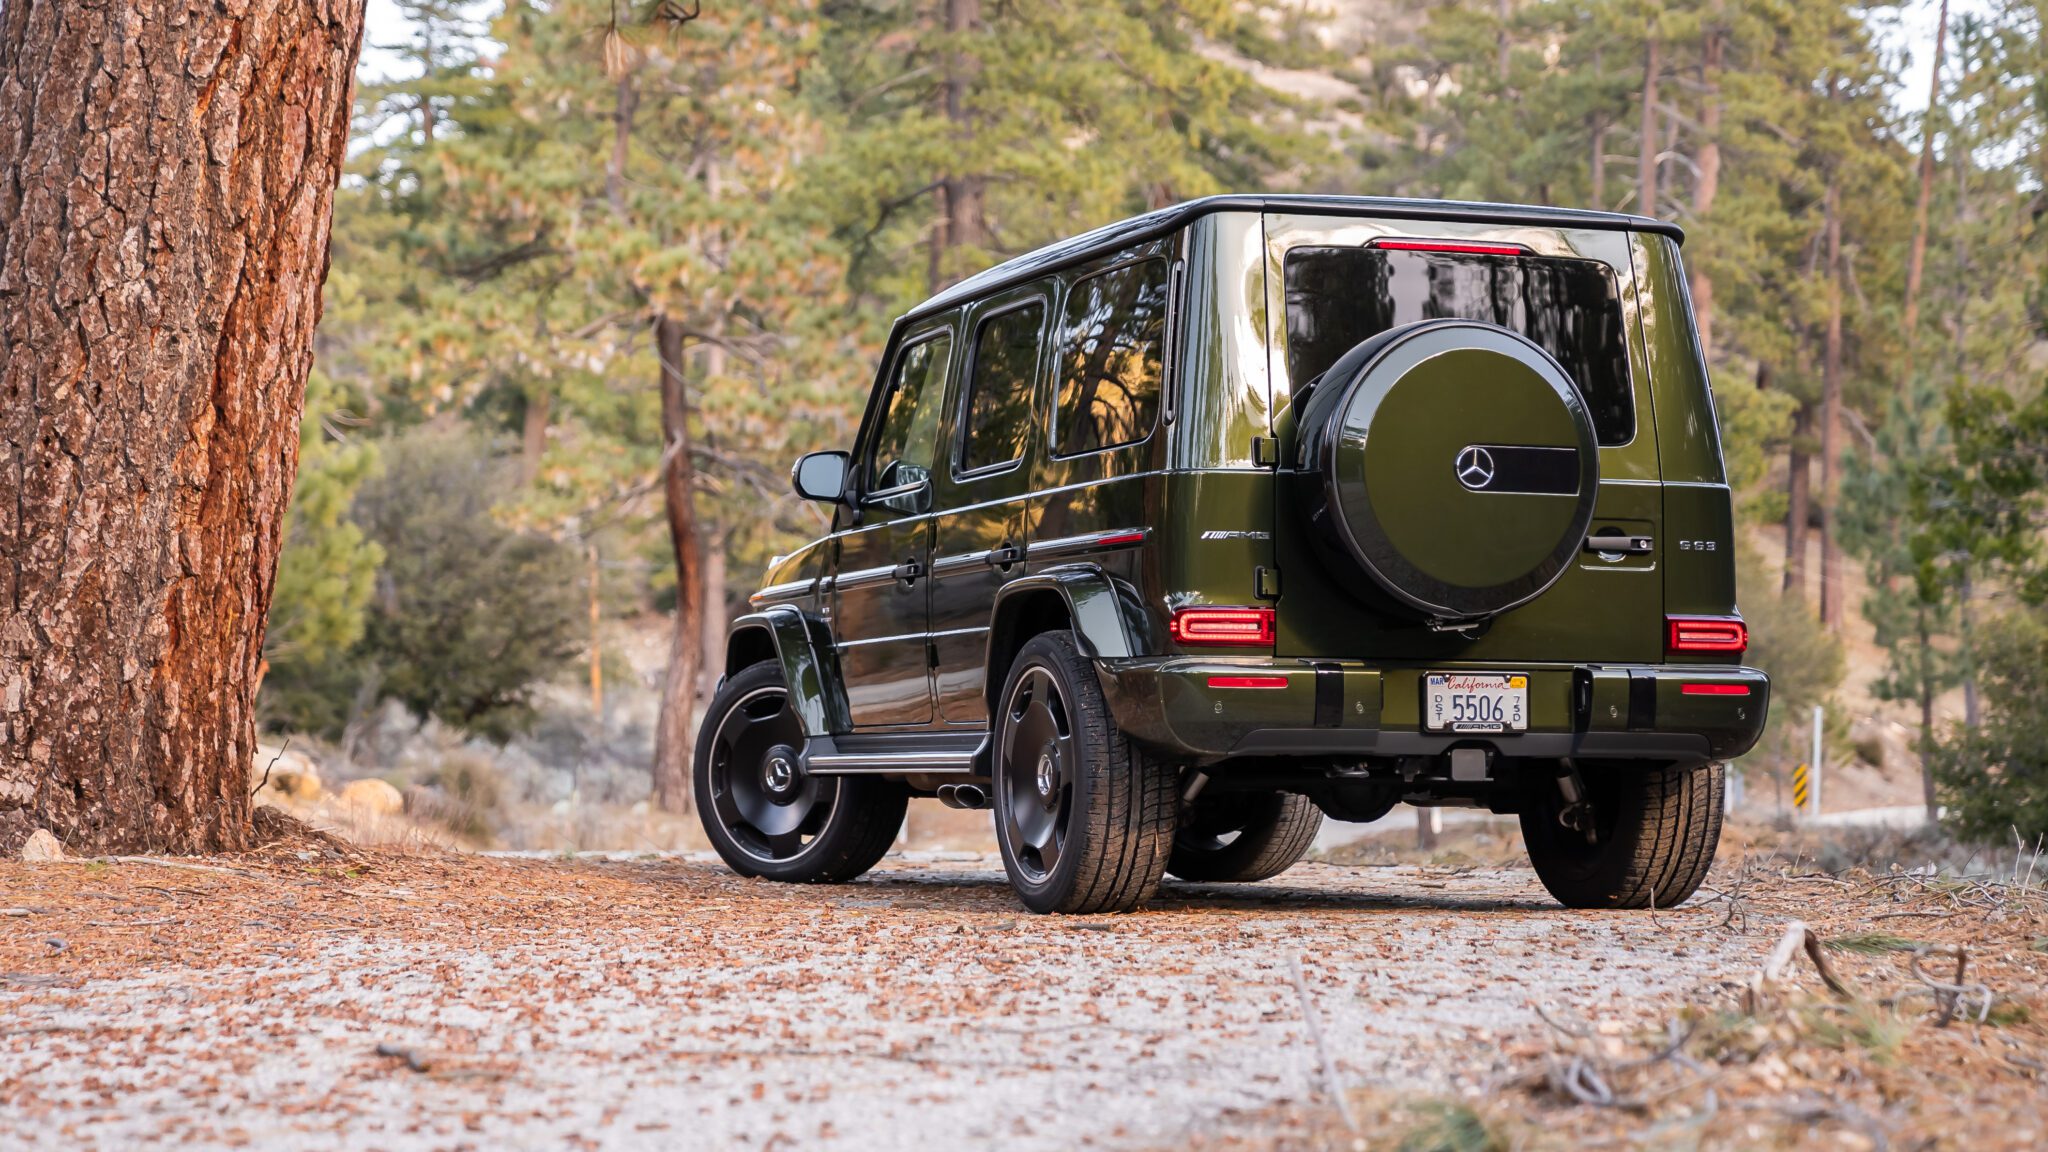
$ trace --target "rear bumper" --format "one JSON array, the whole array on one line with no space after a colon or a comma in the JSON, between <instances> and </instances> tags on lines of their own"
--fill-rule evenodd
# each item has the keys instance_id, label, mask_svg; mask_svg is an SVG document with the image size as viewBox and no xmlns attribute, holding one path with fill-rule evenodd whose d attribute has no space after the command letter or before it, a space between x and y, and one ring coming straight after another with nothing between
<instances>
[{"instance_id":1,"label":"rear bumper","mask_svg":"<svg viewBox=\"0 0 2048 1152\"><path fill-rule=\"evenodd\" d=\"M1448 664L1391 668L1327 660L1166 657L1096 661L1111 710L1125 733L1165 754L1202 765L1238 758L1293 758L1327 761L1434 755L1458 746L1485 745L1509 757L1647 759L1676 763L1702 763L1748 752L1761 735L1767 711L1769 679L1757 669L1727 665L1573 665L1463 666ZM1512 672L1529 675L1530 730L1517 734L1437 733L1423 731L1422 678L1432 671ZM1250 680L1261 687L1228 687Z\"/></svg>"}]
</instances>

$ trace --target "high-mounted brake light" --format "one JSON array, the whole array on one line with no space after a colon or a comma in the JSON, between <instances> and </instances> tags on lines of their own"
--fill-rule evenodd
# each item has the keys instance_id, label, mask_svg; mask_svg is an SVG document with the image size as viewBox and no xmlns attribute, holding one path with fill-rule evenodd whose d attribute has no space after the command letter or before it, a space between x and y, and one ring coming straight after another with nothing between
<instances>
[{"instance_id":1,"label":"high-mounted brake light","mask_svg":"<svg viewBox=\"0 0 2048 1152\"><path fill-rule=\"evenodd\" d=\"M1680 690L1682 695L1693 696L1729 696L1746 697L1751 693L1748 685L1731 683L1683 683Z\"/></svg>"},{"instance_id":2,"label":"high-mounted brake light","mask_svg":"<svg viewBox=\"0 0 2048 1152\"><path fill-rule=\"evenodd\" d=\"M1743 653L1748 646L1748 628L1739 617L1667 617L1668 631L1668 649L1673 652L1722 653Z\"/></svg>"},{"instance_id":3,"label":"high-mounted brake light","mask_svg":"<svg viewBox=\"0 0 2048 1152\"><path fill-rule=\"evenodd\" d=\"M1223 645L1270 646L1275 640L1275 611L1268 607L1249 608L1187 607L1174 610L1168 629L1175 642L1191 645Z\"/></svg>"},{"instance_id":4,"label":"high-mounted brake light","mask_svg":"<svg viewBox=\"0 0 2048 1152\"><path fill-rule=\"evenodd\" d=\"M1207 678L1207 687L1214 689L1285 689L1288 685L1288 678L1283 675L1212 675Z\"/></svg>"},{"instance_id":5,"label":"high-mounted brake light","mask_svg":"<svg viewBox=\"0 0 2048 1152\"><path fill-rule=\"evenodd\" d=\"M1529 250L1522 245L1443 240L1413 239L1389 239L1375 240L1369 247L1384 250L1511 256L1529 255Z\"/></svg>"}]
</instances>

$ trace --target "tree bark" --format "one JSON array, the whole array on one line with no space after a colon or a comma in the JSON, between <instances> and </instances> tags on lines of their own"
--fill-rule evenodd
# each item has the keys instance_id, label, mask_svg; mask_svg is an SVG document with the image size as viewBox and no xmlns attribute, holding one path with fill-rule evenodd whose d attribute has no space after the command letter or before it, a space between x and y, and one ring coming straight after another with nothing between
<instances>
[{"instance_id":1,"label":"tree bark","mask_svg":"<svg viewBox=\"0 0 2048 1152\"><path fill-rule=\"evenodd\" d=\"M1655 216L1657 208L1658 141L1657 118L1658 83L1661 66L1661 45L1654 32L1647 38L1646 56L1641 101L1640 140L1638 162L1638 212L1645 216Z\"/></svg>"},{"instance_id":2,"label":"tree bark","mask_svg":"<svg viewBox=\"0 0 2048 1152\"><path fill-rule=\"evenodd\" d=\"M978 247L985 243L985 179L979 174L952 172L940 177L937 203L941 214L933 238L928 278L933 292L949 283L955 277L945 257L962 247ZM971 55L956 48L946 55L942 94L945 115L952 128L958 156L975 134L967 98L979 66ZM970 34L980 19L980 0L945 0L945 30L956 43Z\"/></svg>"},{"instance_id":3,"label":"tree bark","mask_svg":"<svg viewBox=\"0 0 2048 1152\"><path fill-rule=\"evenodd\" d=\"M14 850L39 825L77 852L201 852L242 848L249 842L249 783L264 627L297 460L298 428L327 259L332 198L344 156L362 28L361 0L221 2L5 0L0 6L0 493L0 793L0 853Z\"/></svg>"},{"instance_id":4,"label":"tree bark","mask_svg":"<svg viewBox=\"0 0 2048 1152\"><path fill-rule=\"evenodd\" d=\"M1828 314L1824 341L1822 419L1820 434L1820 479L1821 561L1820 620L1829 627L1839 627L1841 616L1841 561L1835 528L1840 469L1836 458L1840 449L1842 394L1843 319L1841 260L1841 220L1839 178L1831 179L1825 197L1826 283Z\"/></svg>"},{"instance_id":5,"label":"tree bark","mask_svg":"<svg viewBox=\"0 0 2048 1152\"><path fill-rule=\"evenodd\" d=\"M1593 112L1590 121L1591 149L1590 172L1591 207L1600 210L1608 209L1606 186L1606 141L1609 128L1607 113L1602 110ZM1604 53L1596 48L1593 55L1594 82L1598 86L1604 73Z\"/></svg>"},{"instance_id":6,"label":"tree bark","mask_svg":"<svg viewBox=\"0 0 2048 1152\"><path fill-rule=\"evenodd\" d=\"M1703 48L1702 78L1705 90L1700 117L1701 143L1697 159L1698 171L1693 200L1694 221L1703 222L1708 219L1717 196L1721 164L1720 136L1723 116L1720 83L1726 39L1719 29L1709 29ZM1691 264L1692 292L1697 329L1703 357L1712 363L1714 311L1713 282L1703 263L1695 261Z\"/></svg>"},{"instance_id":7,"label":"tree bark","mask_svg":"<svg viewBox=\"0 0 2048 1152\"><path fill-rule=\"evenodd\" d=\"M656 320L656 345L660 359L660 387L664 447L662 475L667 518L676 570L677 600L667 669L657 723L653 772L653 802L661 808L676 813L690 809L691 722L701 657L702 582L698 539L693 502L694 472L690 456L689 409L683 365L684 331L682 323L664 314Z\"/></svg>"},{"instance_id":8,"label":"tree bark","mask_svg":"<svg viewBox=\"0 0 2048 1152\"><path fill-rule=\"evenodd\" d=\"M639 99L632 74L629 72L619 77L616 83L613 144L606 171L606 190L609 207L616 218L625 214L625 177L634 117Z\"/></svg>"},{"instance_id":9,"label":"tree bark","mask_svg":"<svg viewBox=\"0 0 2048 1152\"><path fill-rule=\"evenodd\" d=\"M531 484L537 479L540 465L546 449L546 435L550 419L551 397L549 393L536 389L527 395L523 417L521 467L522 483Z\"/></svg>"},{"instance_id":10,"label":"tree bark","mask_svg":"<svg viewBox=\"0 0 2048 1152\"><path fill-rule=\"evenodd\" d=\"M1918 299L1923 275L1934 171L1933 128L1941 94L1940 72L1943 62L1948 11L1948 0L1941 1L1928 103L1922 127L1923 138L1919 163L1919 185L1904 295L1903 333L1905 341L1906 369L1903 382L1909 387L1914 368L1913 359L1918 320Z\"/></svg>"},{"instance_id":11,"label":"tree bark","mask_svg":"<svg viewBox=\"0 0 2048 1152\"><path fill-rule=\"evenodd\" d=\"M703 557L703 582L701 636L703 690L707 696L724 670L725 640L728 623L726 594L728 573L725 536L719 534L711 537Z\"/></svg>"},{"instance_id":12,"label":"tree bark","mask_svg":"<svg viewBox=\"0 0 2048 1152\"><path fill-rule=\"evenodd\" d=\"M1788 450L1788 504L1785 529L1785 552L1782 588L1803 598L1806 593L1807 534L1811 511L1810 504L1811 473L1810 456L1806 448L1812 437L1814 414L1811 404L1802 404L1795 414L1791 444Z\"/></svg>"},{"instance_id":13,"label":"tree bark","mask_svg":"<svg viewBox=\"0 0 2048 1152\"><path fill-rule=\"evenodd\" d=\"M1919 663L1918 696L1920 711L1919 751L1922 769L1923 799L1928 825L1937 824L1939 815L1938 796L1932 765L1935 747L1934 724L1934 702L1935 692L1932 639L1927 607L1924 602L1916 607L1917 653Z\"/></svg>"}]
</instances>

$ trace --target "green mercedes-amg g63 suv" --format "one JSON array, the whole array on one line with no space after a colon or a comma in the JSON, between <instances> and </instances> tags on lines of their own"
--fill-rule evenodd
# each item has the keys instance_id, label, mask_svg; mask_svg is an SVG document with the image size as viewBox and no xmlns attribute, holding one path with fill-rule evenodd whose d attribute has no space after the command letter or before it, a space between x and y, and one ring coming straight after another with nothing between
<instances>
[{"instance_id":1,"label":"green mercedes-amg g63 suv","mask_svg":"<svg viewBox=\"0 0 2048 1152\"><path fill-rule=\"evenodd\" d=\"M909 796L992 810L1006 872L1022 902L1041 913L1131 909L1169 873L1193 881L1258 881L1300 860L1324 819L1374 821L1400 801L1518 813L1534 869L1556 899L1578 907L1671 907L1696 891L1719 839L1725 760L1751 748L1766 721L1767 677L1741 664L1748 634L1736 608L1730 492L1673 224L1616 214L1497 205L1307 196L1222 196L1154 212L1010 260L938 294L896 322L854 445L796 462L796 491L832 508L832 532L777 562L728 638L725 677L700 726L694 784L708 836L739 873L792 881L846 880L874 865L897 835Z\"/></svg>"}]
</instances>

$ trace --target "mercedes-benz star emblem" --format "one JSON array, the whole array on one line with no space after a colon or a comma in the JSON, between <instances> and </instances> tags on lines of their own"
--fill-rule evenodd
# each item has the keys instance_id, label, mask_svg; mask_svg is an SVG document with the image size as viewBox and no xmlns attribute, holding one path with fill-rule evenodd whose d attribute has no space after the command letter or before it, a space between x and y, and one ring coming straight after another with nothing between
<instances>
[{"instance_id":1,"label":"mercedes-benz star emblem","mask_svg":"<svg viewBox=\"0 0 2048 1152\"><path fill-rule=\"evenodd\" d=\"M1461 484L1469 489L1477 490L1486 488L1495 480L1496 466L1491 454L1486 448L1474 445L1465 448L1456 456L1455 469L1457 478Z\"/></svg>"}]
</instances>

